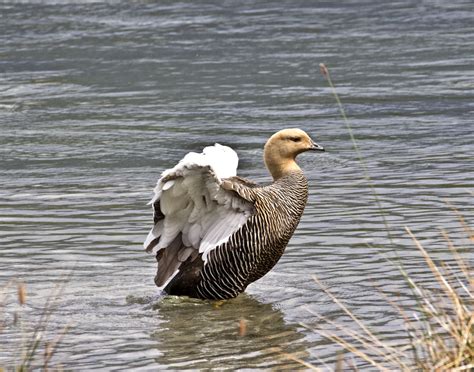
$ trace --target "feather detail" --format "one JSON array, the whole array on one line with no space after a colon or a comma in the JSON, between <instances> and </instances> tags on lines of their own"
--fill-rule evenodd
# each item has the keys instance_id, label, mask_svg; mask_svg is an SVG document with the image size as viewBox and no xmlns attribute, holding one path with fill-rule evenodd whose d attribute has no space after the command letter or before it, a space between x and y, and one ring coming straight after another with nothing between
<instances>
[{"instance_id":1,"label":"feather detail","mask_svg":"<svg viewBox=\"0 0 474 372\"><path fill-rule=\"evenodd\" d=\"M163 172L154 191L155 195L150 203L154 206L155 224L149 233L144 243L145 250L158 256L158 273L155 280L160 288L179 272L179 266L189 258L202 254L202 259L207 263L209 252L223 244L239 229L243 226L254 210L253 204L232 190L221 187L223 180L227 183L236 175L238 160L237 154L229 147L217 144L205 148L201 154L192 152L187 154L176 166Z\"/></svg>"}]
</instances>

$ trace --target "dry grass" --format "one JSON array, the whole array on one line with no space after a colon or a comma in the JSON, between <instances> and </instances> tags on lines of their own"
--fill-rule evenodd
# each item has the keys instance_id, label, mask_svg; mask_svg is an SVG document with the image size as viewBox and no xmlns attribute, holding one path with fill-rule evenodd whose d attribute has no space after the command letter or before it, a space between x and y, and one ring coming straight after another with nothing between
<instances>
[{"instance_id":1,"label":"dry grass","mask_svg":"<svg viewBox=\"0 0 474 372\"><path fill-rule=\"evenodd\" d=\"M398 345L386 341L372 331L339 300L315 277L316 282L322 289L354 322L358 329L354 330L312 312L316 316L332 327L331 331L304 326L318 333L343 347L347 351L379 370L386 371L398 370L403 371L466 371L474 369L474 286L473 269L467 259L463 259L459 252L454 246L447 234L442 232L456 264L436 263L408 227L407 232L422 255L432 276L432 283L424 284L419 283L400 266L399 268L411 290L417 305L415 311L388 299L387 300L396 310L403 321L407 332L406 342ZM472 242L474 237L470 234L469 238Z\"/></svg>"},{"instance_id":2,"label":"dry grass","mask_svg":"<svg viewBox=\"0 0 474 372\"><path fill-rule=\"evenodd\" d=\"M40 316L39 320L29 329L26 325L26 321L28 316L25 306L27 303L27 289L24 283L17 281L11 281L5 286L0 294L0 335L8 328L19 335L20 340L19 345L14 345L18 351L17 359L9 361L4 367L0 366L0 372L6 370L14 370L19 372L28 371L32 369L40 369L47 372L51 367L52 359L68 330L69 326L64 327L62 331L57 334L49 334L48 329L51 316L57 308L60 299L63 292L66 281L55 287L52 293L47 299ZM11 314L5 312L5 303L9 295L13 294L12 287L16 286L17 302L16 310ZM61 369L60 365L58 364L52 368L56 370Z\"/></svg>"},{"instance_id":3,"label":"dry grass","mask_svg":"<svg viewBox=\"0 0 474 372\"><path fill-rule=\"evenodd\" d=\"M367 364L381 371L463 371L474 370L474 286L473 269L468 259L460 254L461 250L456 249L447 232L441 231L455 264L436 263L410 229L405 229L420 252L433 279L426 284L422 284L406 271L401 263L396 264L410 289L416 305L414 310L385 296L387 302L393 306L403 321L407 335L406 340L399 340L396 344L385 340L374 332L337 298L315 277L315 281L322 289L352 320L357 327L356 331L313 312L318 319L331 327L330 331L309 327L306 323L302 325L337 343L353 357L360 358ZM393 243L388 224L377 194L374 188L346 115L331 79L328 68L322 63L319 70L328 82L336 99L360 162L364 169L364 178L368 181L384 222L389 239ZM451 206L468 238L467 245L462 251L469 252L474 242L474 231L459 212ZM335 370L342 370L342 362L338 360ZM358 370L354 363L350 369Z\"/></svg>"}]
</instances>

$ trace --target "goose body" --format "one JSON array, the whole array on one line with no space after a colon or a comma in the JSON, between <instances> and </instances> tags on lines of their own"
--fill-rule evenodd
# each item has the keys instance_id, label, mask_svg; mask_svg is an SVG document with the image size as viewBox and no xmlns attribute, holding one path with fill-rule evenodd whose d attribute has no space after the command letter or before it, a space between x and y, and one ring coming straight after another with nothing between
<instances>
[{"instance_id":1,"label":"goose body","mask_svg":"<svg viewBox=\"0 0 474 372\"><path fill-rule=\"evenodd\" d=\"M205 299L226 299L235 297L246 289L248 285L265 275L279 260L300 219L307 201L307 180L295 161L296 154L310 150L324 151L322 147L315 144L304 131L297 129L285 129L273 135L266 143L264 153L265 163L273 177L273 184L259 185L237 176L238 156L231 148L217 144L205 148L202 153L189 153L173 168L164 171L155 188L155 195L151 202L154 212L154 225L144 244L146 251L155 253L158 267L155 284L167 293Z\"/></svg>"}]
</instances>

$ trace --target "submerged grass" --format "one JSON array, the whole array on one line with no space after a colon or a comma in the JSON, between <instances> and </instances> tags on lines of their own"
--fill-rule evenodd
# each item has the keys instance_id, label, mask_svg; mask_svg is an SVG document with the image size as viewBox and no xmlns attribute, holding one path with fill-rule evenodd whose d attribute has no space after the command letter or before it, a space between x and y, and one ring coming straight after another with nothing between
<instances>
[{"instance_id":1,"label":"submerged grass","mask_svg":"<svg viewBox=\"0 0 474 372\"><path fill-rule=\"evenodd\" d=\"M315 281L321 288L357 326L356 331L307 309L321 321L330 326L330 330L312 327L306 324L302 325L339 345L353 357L361 359L367 364L381 371L399 370L404 371L465 371L474 369L474 286L473 269L469 260L465 258L455 246L446 231L441 231L455 264L437 263L407 226L406 231L421 254L429 271L431 280L427 283L421 283L406 271L399 256L394 262L410 289L415 303L415 308L388 298L382 293L389 304L393 306L405 326L406 338L395 343L385 340L374 332L315 277ZM393 242L383 208L376 192L339 97L330 76L329 70L324 64L320 64L320 71L329 83L350 135L355 150L364 170L364 177L368 182L384 222L390 242ZM468 237L468 245L472 245L474 238L473 230L458 211L452 207ZM342 370L342 363L339 358L336 364L336 370ZM356 364L352 363L351 369L357 370ZM466 247L465 252L473 247Z\"/></svg>"}]
</instances>

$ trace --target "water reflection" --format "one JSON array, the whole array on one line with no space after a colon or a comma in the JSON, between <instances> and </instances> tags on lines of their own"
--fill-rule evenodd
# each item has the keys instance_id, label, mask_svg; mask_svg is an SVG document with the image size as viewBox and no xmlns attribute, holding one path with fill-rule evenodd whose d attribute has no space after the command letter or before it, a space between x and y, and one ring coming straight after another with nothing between
<instances>
[{"instance_id":1,"label":"water reflection","mask_svg":"<svg viewBox=\"0 0 474 372\"><path fill-rule=\"evenodd\" d=\"M188 366L195 368L228 368L230 361L233 368L240 368L254 366L299 368L299 364L285 357L281 352L291 353L303 359L309 355L307 350L309 346L301 330L297 325L287 323L281 310L269 304L263 303L245 293L234 299L220 302L205 301L171 296L165 297L154 305L157 315L162 321L159 328L152 333L151 337L158 341L158 348L162 354L156 361L161 365L166 365L170 368L180 368Z\"/></svg>"}]
</instances>

